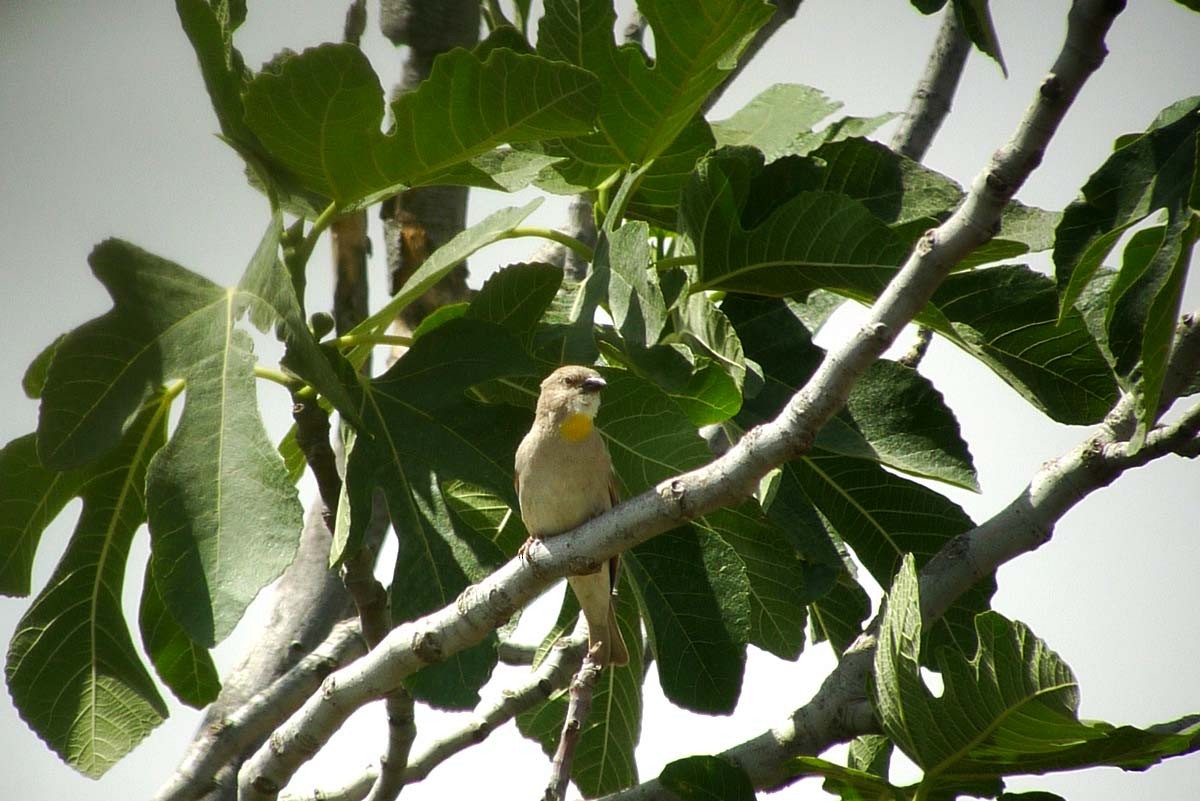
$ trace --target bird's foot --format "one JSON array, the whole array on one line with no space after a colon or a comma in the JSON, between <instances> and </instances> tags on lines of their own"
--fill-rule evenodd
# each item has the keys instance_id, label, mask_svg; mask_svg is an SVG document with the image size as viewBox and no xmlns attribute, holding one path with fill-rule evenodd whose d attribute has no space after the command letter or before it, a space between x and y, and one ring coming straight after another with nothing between
<instances>
[{"instance_id":1,"label":"bird's foot","mask_svg":"<svg viewBox=\"0 0 1200 801\"><path fill-rule=\"evenodd\" d=\"M523 544L519 547L517 555L520 560L524 563L528 563L530 559L529 549L532 547L536 540L533 536L529 536Z\"/></svg>"}]
</instances>

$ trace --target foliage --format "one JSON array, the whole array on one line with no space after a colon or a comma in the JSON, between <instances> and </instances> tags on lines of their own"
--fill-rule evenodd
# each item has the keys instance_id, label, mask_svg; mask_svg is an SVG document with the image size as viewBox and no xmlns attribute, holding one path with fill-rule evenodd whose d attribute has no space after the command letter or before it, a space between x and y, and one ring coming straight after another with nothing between
<instances>
[{"instance_id":1,"label":"foliage","mask_svg":"<svg viewBox=\"0 0 1200 801\"><path fill-rule=\"evenodd\" d=\"M207 650L227 636L253 597L293 559L302 519L293 476L261 427L255 373L319 396L354 425L332 563L357 554L378 486L401 539L390 598L395 623L440 609L512 555L525 537L513 513L512 453L530 422L539 379L564 360L597 360L608 382L599 422L626 497L711 460L698 426L714 425L733 438L774 416L821 362L812 315L817 303L875 300L924 232L947 217L964 195L953 181L863 137L887 118L845 119L815 129L838 105L811 87L776 85L726 121L708 122L700 111L772 9L760 0L643 0L658 56L612 40L613 8L605 0L548 1L535 47L510 27L436 60L430 80L391 104L388 131L381 84L361 50L347 43L285 53L252 75L232 42L245 10L233 3L177 0L222 132L271 203L267 231L238 285L228 288L118 239L98 244L89 261L114 308L57 339L29 368L24 387L41 404L38 429L0 450L0 592L26 596L41 532L75 496L84 512L49 584L37 593L8 648L7 681L22 718L74 769L99 776L162 720L167 710L130 634L120 602L130 538L146 522L153 542L138 621L145 653L162 683L186 704L206 705L219 687ZM633 666L606 674L574 768L577 785L590 796L635 782L644 658L654 657L665 696L690 711L727 715L737 707L748 645L794 661L810 637L844 650L870 611L849 551L888 593L872 693L884 735L926 772L920 786L900 789L870 766L890 753L881 740L851 767L799 758L794 775L818 774L842 797L929 798L999 794L1003 775L1101 765L1135 768L1200 747L1194 727L1139 729L1078 721L1071 670L1026 628L987 610L995 582L986 578L928 630L921 628L915 571L973 522L932 483L978 489L971 454L941 393L915 369L885 360L871 368L807 455L784 466L756 496L654 538L626 554L620 618ZM1136 398L1143 434L1155 423L1184 278L1200 229L1197 100L1172 105L1143 132L1123 138L1062 215L1013 203L995 237L960 264L918 320L990 369L1035 408L1063 424L1099 423L1124 390ZM341 339L308 328L299 287L315 238L336 215L430 183L594 194L600 230L588 280L576 287L547 265L512 264L493 275L470 303L435 315L391 368L372 379L355 372L392 317L472 252L516 232L534 204L496 213L436 251L389 304ZM496 663L495 638L415 676L413 695L438 707L471 708ZM751 798L754 791L737 768L714 757L693 757L669 765L660 779L682 798ZM985 2L953 2L976 45L1004 66ZM552 747L566 703L557 697L520 719L525 735ZM284 341L281 370L258 366L244 320ZM1099 268L1124 232L1163 208L1166 220L1129 238L1114 279ZM1053 249L1056 279L1005 259ZM920 680L920 665L937 665L948 689L935 699ZM178 398L186 399L177 425L167 423ZM928 14L943 3L913 3Z\"/></svg>"}]
</instances>

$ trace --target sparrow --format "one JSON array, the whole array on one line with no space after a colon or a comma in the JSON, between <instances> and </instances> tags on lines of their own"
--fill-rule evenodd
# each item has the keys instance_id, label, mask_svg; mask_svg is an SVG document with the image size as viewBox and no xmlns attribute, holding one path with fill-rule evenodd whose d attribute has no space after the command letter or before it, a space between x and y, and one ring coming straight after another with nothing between
<instances>
[{"instance_id":1,"label":"sparrow","mask_svg":"<svg viewBox=\"0 0 1200 801\"><path fill-rule=\"evenodd\" d=\"M606 511L618 502L619 494L609 452L594 422L600 403L599 393L606 383L599 373L588 367L567 364L551 373L541 384L533 425L516 450L515 479L521 516L531 540L559 535ZM593 574L568 576L568 582L578 599L588 625L590 654L600 665L627 665L629 656L616 621L613 596L619 559L615 556Z\"/></svg>"}]
</instances>

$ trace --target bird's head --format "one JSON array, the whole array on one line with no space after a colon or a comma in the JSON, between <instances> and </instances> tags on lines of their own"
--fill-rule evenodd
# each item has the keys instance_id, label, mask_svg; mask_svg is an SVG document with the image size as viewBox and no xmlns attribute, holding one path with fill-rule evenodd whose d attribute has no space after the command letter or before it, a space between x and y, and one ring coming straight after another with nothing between
<instances>
[{"instance_id":1,"label":"bird's head","mask_svg":"<svg viewBox=\"0 0 1200 801\"><path fill-rule=\"evenodd\" d=\"M577 365L567 365L554 371L542 382L537 408L538 416L553 419L563 428L563 433L570 439L580 438L590 432L592 423L600 405L599 391L607 384L597 371L588 367Z\"/></svg>"}]
</instances>

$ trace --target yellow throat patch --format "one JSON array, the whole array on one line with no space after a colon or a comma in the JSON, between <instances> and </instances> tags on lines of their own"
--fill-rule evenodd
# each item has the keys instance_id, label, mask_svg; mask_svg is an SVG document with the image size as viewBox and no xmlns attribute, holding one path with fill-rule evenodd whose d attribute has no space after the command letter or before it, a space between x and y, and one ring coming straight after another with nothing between
<instances>
[{"instance_id":1,"label":"yellow throat patch","mask_svg":"<svg viewBox=\"0 0 1200 801\"><path fill-rule=\"evenodd\" d=\"M559 429L562 436L569 442L579 442L590 434L593 428L592 418L585 414L580 413L576 413L567 418L567 420L561 424Z\"/></svg>"}]
</instances>

